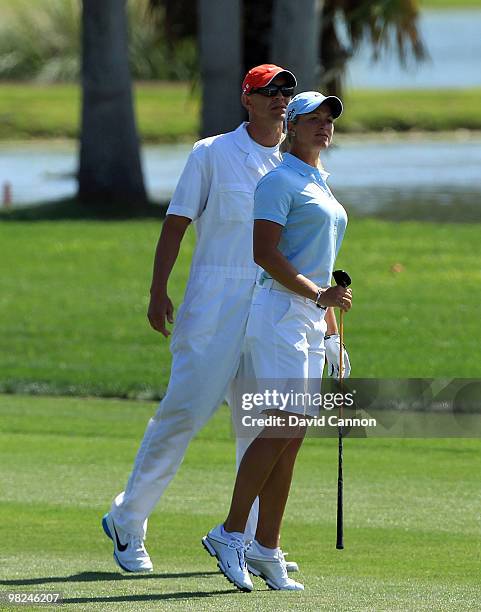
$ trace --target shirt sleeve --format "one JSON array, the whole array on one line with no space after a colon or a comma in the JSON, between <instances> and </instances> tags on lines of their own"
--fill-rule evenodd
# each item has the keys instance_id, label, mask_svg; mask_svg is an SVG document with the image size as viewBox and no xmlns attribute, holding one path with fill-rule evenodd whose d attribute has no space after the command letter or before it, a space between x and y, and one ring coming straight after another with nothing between
<instances>
[{"instance_id":1,"label":"shirt sleeve","mask_svg":"<svg viewBox=\"0 0 481 612\"><path fill-rule=\"evenodd\" d=\"M194 221L201 215L206 205L210 189L210 167L207 153L202 146L198 147L194 147L193 151L190 153L167 210L167 215L172 214L186 217Z\"/></svg>"},{"instance_id":2,"label":"shirt sleeve","mask_svg":"<svg viewBox=\"0 0 481 612\"><path fill-rule=\"evenodd\" d=\"M272 171L263 177L258 184L254 196L254 219L273 221L285 227L288 215L291 208L292 196L284 178L278 172Z\"/></svg>"}]
</instances>

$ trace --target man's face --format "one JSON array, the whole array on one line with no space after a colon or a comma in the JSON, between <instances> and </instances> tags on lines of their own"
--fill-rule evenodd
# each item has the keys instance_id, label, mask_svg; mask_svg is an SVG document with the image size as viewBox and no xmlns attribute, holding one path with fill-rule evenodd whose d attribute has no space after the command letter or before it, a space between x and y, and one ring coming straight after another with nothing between
<instances>
[{"instance_id":1,"label":"man's face","mask_svg":"<svg viewBox=\"0 0 481 612\"><path fill-rule=\"evenodd\" d=\"M270 97L257 93L253 93L249 95L242 94L242 102L244 106L248 111L250 120L262 120L270 123L275 122L282 122L285 118L287 106L291 99L291 96L285 97L280 90L274 96ZM271 81L270 86L287 86L287 79L281 75Z\"/></svg>"}]
</instances>

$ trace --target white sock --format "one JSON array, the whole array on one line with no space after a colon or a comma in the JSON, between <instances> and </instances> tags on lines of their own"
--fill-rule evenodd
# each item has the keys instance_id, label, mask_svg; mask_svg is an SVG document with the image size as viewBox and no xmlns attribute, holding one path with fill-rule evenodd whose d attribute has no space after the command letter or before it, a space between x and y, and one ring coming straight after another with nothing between
<instances>
[{"instance_id":1,"label":"white sock","mask_svg":"<svg viewBox=\"0 0 481 612\"><path fill-rule=\"evenodd\" d=\"M262 545L256 540L254 540L257 547L263 556L274 558L278 552L280 548L269 548Z\"/></svg>"},{"instance_id":2,"label":"white sock","mask_svg":"<svg viewBox=\"0 0 481 612\"><path fill-rule=\"evenodd\" d=\"M244 534L240 532L229 532L225 531L223 523L221 526L221 533L224 537L231 538L237 538L243 540L244 540Z\"/></svg>"}]
</instances>

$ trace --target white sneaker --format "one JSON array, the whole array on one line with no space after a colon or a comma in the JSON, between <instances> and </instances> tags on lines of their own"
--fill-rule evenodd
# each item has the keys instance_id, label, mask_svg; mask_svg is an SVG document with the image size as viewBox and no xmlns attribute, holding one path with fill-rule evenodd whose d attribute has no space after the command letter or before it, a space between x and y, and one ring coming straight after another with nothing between
<instances>
[{"instance_id":1,"label":"white sneaker","mask_svg":"<svg viewBox=\"0 0 481 612\"><path fill-rule=\"evenodd\" d=\"M255 539L246 551L245 556L248 569L253 575L260 577L265 581L268 587L274 590L288 590L297 591L304 590L304 586L288 577L287 572L286 563L282 551L278 548L273 556L266 556L258 549L258 544Z\"/></svg>"},{"instance_id":2,"label":"white sneaker","mask_svg":"<svg viewBox=\"0 0 481 612\"><path fill-rule=\"evenodd\" d=\"M222 525L218 525L208 532L208 534L202 538L202 543L204 547L210 555L216 557L218 561L218 566L223 575L240 590L245 592L249 592L253 590L253 585L248 572L244 556L245 544L242 538L231 536L222 530Z\"/></svg>"},{"instance_id":3,"label":"white sneaker","mask_svg":"<svg viewBox=\"0 0 481 612\"><path fill-rule=\"evenodd\" d=\"M287 561L286 558L289 554L286 552L282 552L286 565L286 569L288 573L292 573L299 572L299 567L296 561Z\"/></svg>"},{"instance_id":4,"label":"white sneaker","mask_svg":"<svg viewBox=\"0 0 481 612\"><path fill-rule=\"evenodd\" d=\"M127 533L115 525L110 513L106 513L102 520L102 526L105 533L113 542L114 546L114 551L113 555L114 559L121 569L128 572L153 572L153 566L150 557L145 548L142 537Z\"/></svg>"}]
</instances>

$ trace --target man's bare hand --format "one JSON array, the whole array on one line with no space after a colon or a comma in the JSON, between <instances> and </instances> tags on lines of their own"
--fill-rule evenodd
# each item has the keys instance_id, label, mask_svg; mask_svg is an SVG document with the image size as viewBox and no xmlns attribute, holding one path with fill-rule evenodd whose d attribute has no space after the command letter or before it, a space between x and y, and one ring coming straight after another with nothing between
<instances>
[{"instance_id":1,"label":"man's bare hand","mask_svg":"<svg viewBox=\"0 0 481 612\"><path fill-rule=\"evenodd\" d=\"M147 316L151 326L155 330L161 333L166 339L171 333L166 327L166 322L173 324L174 320L173 314L174 312L174 308L172 302L167 294L157 295L159 294L152 294L149 305Z\"/></svg>"}]
</instances>

